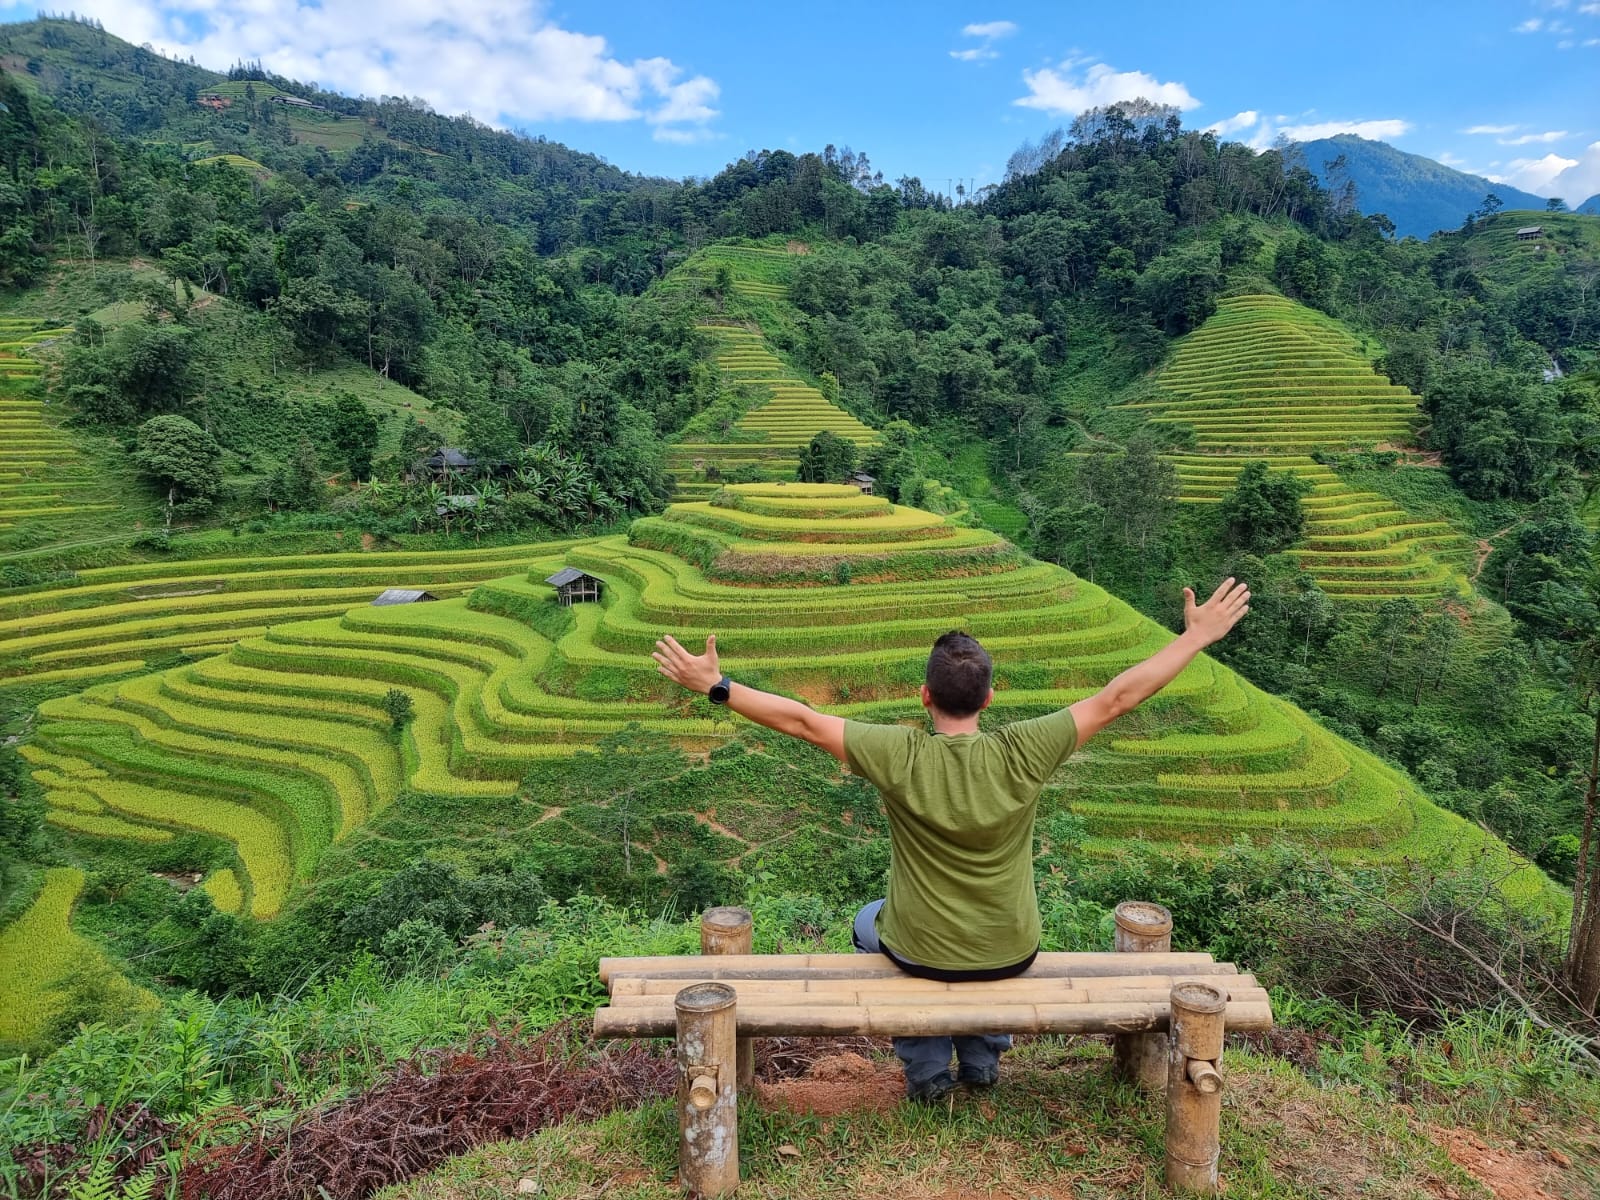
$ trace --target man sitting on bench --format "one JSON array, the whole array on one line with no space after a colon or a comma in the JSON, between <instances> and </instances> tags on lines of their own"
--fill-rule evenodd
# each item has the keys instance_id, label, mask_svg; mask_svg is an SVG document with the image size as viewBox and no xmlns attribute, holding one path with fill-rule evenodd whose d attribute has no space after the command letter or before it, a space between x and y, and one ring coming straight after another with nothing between
<instances>
[{"instance_id":1,"label":"man sitting on bench","mask_svg":"<svg viewBox=\"0 0 1600 1200\"><path fill-rule=\"evenodd\" d=\"M1219 640L1248 612L1249 590L1230 576L1202 606L1185 587L1185 632L1152 656L1118 675L1098 693L1051 714L981 733L978 717L993 699L991 658L974 638L957 631L939 637L930 655L920 696L934 731L860 722L820 713L799 702L734 683L721 673L713 634L702 655L692 655L668 634L652 654L662 675L769 729L807 741L831 754L879 789L890 824L891 858L886 899L867 904L854 919L856 949L883 953L910 975L942 981L995 980L1024 973L1038 953L1040 925L1031 859L1037 799L1046 782L1079 745L1165 687L1207 646ZM893 1039L904 1068L909 1097L919 1100L938 1100L960 1084L983 1087L997 1082L999 1054L1011 1045L1008 1036L906 1037ZM959 1060L959 1076L950 1074L952 1049Z\"/></svg>"}]
</instances>

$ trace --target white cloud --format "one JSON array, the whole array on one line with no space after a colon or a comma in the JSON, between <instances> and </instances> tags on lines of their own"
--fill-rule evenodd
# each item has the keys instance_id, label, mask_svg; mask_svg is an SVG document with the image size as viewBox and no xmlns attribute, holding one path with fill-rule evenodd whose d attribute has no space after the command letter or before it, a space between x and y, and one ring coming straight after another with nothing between
<instances>
[{"instance_id":1,"label":"white cloud","mask_svg":"<svg viewBox=\"0 0 1600 1200\"><path fill-rule=\"evenodd\" d=\"M1257 124L1261 118L1256 110L1244 110L1234 116L1217 122L1207 127L1204 132L1211 133L1218 136L1223 136L1249 128Z\"/></svg>"},{"instance_id":2,"label":"white cloud","mask_svg":"<svg viewBox=\"0 0 1600 1200\"><path fill-rule=\"evenodd\" d=\"M1200 103L1181 82L1161 82L1141 71L1118 71L1105 63L1093 63L1080 75L1078 62L1070 60L1055 68L1042 68L1036 71L1023 70L1022 77L1030 93L1012 102L1016 105L1063 115L1076 115L1093 108L1143 98L1155 103L1172 105L1184 111L1199 107Z\"/></svg>"},{"instance_id":3,"label":"white cloud","mask_svg":"<svg viewBox=\"0 0 1600 1200\"><path fill-rule=\"evenodd\" d=\"M667 126L699 126L717 116L718 84L664 58L618 59L602 36L563 29L547 16L543 0L481 0L442 7L428 0L386 0L379 17L361 0L102 0L74 0L79 15L99 18L113 34L220 69L235 61L260 59L269 69L289 77L370 96L399 95L420 97L442 112L468 112L501 125L560 120L599 121L645 120L661 133Z\"/></svg>"},{"instance_id":4,"label":"white cloud","mask_svg":"<svg viewBox=\"0 0 1600 1200\"><path fill-rule=\"evenodd\" d=\"M962 36L981 38L991 40L1011 36L1018 32L1019 26L1014 22L1002 20L989 22L968 24L961 29Z\"/></svg>"},{"instance_id":5,"label":"white cloud","mask_svg":"<svg viewBox=\"0 0 1600 1200\"><path fill-rule=\"evenodd\" d=\"M1529 18L1513 29L1513 33L1528 34L1538 32L1544 27L1544 21L1540 18Z\"/></svg>"},{"instance_id":6,"label":"white cloud","mask_svg":"<svg viewBox=\"0 0 1600 1200\"><path fill-rule=\"evenodd\" d=\"M1571 168L1579 165L1579 160L1566 158L1550 153L1538 159L1518 158L1505 163L1503 170L1488 177L1497 182L1507 183L1526 191L1546 196L1558 193L1552 182ZM1580 201L1587 197L1579 196Z\"/></svg>"},{"instance_id":7,"label":"white cloud","mask_svg":"<svg viewBox=\"0 0 1600 1200\"><path fill-rule=\"evenodd\" d=\"M1537 133L1526 134L1511 138L1497 138L1499 144L1509 146L1556 142L1571 136L1566 130L1556 130Z\"/></svg>"},{"instance_id":8,"label":"white cloud","mask_svg":"<svg viewBox=\"0 0 1600 1200\"><path fill-rule=\"evenodd\" d=\"M1600 16L1600 2L1590 2L1581 4L1578 9L1578 12L1588 15L1595 16Z\"/></svg>"},{"instance_id":9,"label":"white cloud","mask_svg":"<svg viewBox=\"0 0 1600 1200\"><path fill-rule=\"evenodd\" d=\"M1574 207L1592 196L1600 193L1600 141L1595 141L1579 152L1579 158L1575 160L1560 160L1570 163L1550 179L1543 194L1559 195Z\"/></svg>"},{"instance_id":10,"label":"white cloud","mask_svg":"<svg viewBox=\"0 0 1600 1200\"><path fill-rule=\"evenodd\" d=\"M1514 132L1519 127L1513 123L1503 125L1478 125L1467 128L1460 132L1470 135L1502 135Z\"/></svg>"},{"instance_id":11,"label":"white cloud","mask_svg":"<svg viewBox=\"0 0 1600 1200\"><path fill-rule=\"evenodd\" d=\"M961 62L981 62L999 58L999 51L993 48L993 42L1014 35L1020 27L1014 22L1002 20L967 24L961 31L963 37L982 39L979 46L949 51L950 57Z\"/></svg>"}]
</instances>

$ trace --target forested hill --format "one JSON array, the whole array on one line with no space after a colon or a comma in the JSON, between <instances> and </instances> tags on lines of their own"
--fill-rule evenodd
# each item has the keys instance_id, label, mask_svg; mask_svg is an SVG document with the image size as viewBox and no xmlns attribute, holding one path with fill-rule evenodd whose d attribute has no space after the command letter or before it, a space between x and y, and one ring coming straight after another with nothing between
<instances>
[{"instance_id":1,"label":"forested hill","mask_svg":"<svg viewBox=\"0 0 1600 1200\"><path fill-rule=\"evenodd\" d=\"M354 98L274 75L257 64L237 65L224 74L133 46L90 23L44 18L0 27L0 66L22 87L111 135L136 139L188 160L234 154L277 170L325 171L338 156L344 173L367 180L396 167L420 186L432 185L493 221L543 227L542 248L547 252L573 242L578 199L658 187L667 182L622 171L599 158L542 138L499 131L467 117L447 117L408 97Z\"/></svg>"},{"instance_id":2,"label":"forested hill","mask_svg":"<svg viewBox=\"0 0 1600 1200\"><path fill-rule=\"evenodd\" d=\"M1489 193L1498 196L1506 209L1545 210L1545 198L1475 175L1459 171L1424 156L1408 153L1386 143L1342 133L1333 137L1298 144L1297 148L1325 185L1335 189L1347 180L1355 186L1357 207L1364 213L1384 213L1394 224L1398 235L1426 238L1436 231L1457 229L1468 215L1479 211ZM1335 180L1326 168L1343 158Z\"/></svg>"}]
</instances>

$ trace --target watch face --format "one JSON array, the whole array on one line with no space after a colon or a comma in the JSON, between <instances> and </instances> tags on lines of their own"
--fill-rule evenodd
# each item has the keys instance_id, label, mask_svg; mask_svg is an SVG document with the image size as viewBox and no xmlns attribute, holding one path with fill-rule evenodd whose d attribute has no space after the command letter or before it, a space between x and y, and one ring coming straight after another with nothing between
<instances>
[{"instance_id":1,"label":"watch face","mask_svg":"<svg viewBox=\"0 0 1600 1200\"><path fill-rule=\"evenodd\" d=\"M730 696L730 686L725 681L720 681L711 687L708 693L708 698L712 703L725 704Z\"/></svg>"}]
</instances>

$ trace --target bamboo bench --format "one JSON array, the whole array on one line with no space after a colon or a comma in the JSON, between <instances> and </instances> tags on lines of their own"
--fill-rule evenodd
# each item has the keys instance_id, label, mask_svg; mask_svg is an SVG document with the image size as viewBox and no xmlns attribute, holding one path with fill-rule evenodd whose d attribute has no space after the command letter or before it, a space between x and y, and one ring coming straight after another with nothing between
<instances>
[{"instance_id":1,"label":"bamboo bench","mask_svg":"<svg viewBox=\"0 0 1600 1200\"><path fill-rule=\"evenodd\" d=\"M993 982L941 983L908 976L881 954L751 955L751 917L745 909L713 908L702 917L702 955L601 959L598 967L610 1001L594 1014L595 1038L675 1037L679 1067L680 1181L689 1192L708 1197L731 1195L738 1185L737 1104L739 1085L753 1082L752 1036L905 1036L1016 1033L1114 1035L1116 1071L1145 1089L1166 1091L1166 1181L1176 1191L1207 1195L1217 1192L1224 1032L1271 1029L1270 998L1253 977L1204 953L1170 952L1171 915L1158 905L1131 902L1118 906L1114 953L1042 953L1021 976Z\"/></svg>"}]
</instances>

